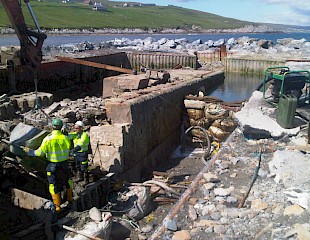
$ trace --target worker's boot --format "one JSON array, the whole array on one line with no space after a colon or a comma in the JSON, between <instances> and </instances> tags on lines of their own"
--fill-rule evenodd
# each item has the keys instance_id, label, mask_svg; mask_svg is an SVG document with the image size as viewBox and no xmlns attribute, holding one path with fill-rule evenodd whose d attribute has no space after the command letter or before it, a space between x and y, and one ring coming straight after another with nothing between
<instances>
[{"instance_id":1,"label":"worker's boot","mask_svg":"<svg viewBox=\"0 0 310 240\"><path fill-rule=\"evenodd\" d=\"M67 200L70 204L73 202L73 192L71 188L69 188L66 190Z\"/></svg>"},{"instance_id":2,"label":"worker's boot","mask_svg":"<svg viewBox=\"0 0 310 240\"><path fill-rule=\"evenodd\" d=\"M58 194L51 194L53 202L55 206L56 211L58 214L61 210L60 206L61 204L61 197L60 193L56 193Z\"/></svg>"}]
</instances>

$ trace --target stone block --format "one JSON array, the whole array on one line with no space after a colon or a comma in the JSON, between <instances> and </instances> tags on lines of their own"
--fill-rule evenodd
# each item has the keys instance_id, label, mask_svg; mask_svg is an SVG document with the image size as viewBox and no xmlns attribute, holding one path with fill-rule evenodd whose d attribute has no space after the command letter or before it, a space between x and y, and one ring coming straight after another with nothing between
<instances>
[{"instance_id":1,"label":"stone block","mask_svg":"<svg viewBox=\"0 0 310 240\"><path fill-rule=\"evenodd\" d=\"M149 81L149 79L147 78L140 78L142 77L138 75L129 76L129 77L125 79L119 79L118 84L119 88L123 90L133 90L142 89L148 87Z\"/></svg>"},{"instance_id":2,"label":"stone block","mask_svg":"<svg viewBox=\"0 0 310 240\"><path fill-rule=\"evenodd\" d=\"M111 146L123 146L124 139L124 134L125 134L127 130L126 125L116 124L114 125L113 125L94 126L90 128L90 137L94 146L98 145L96 144ZM94 147L93 150L94 152Z\"/></svg>"},{"instance_id":3,"label":"stone block","mask_svg":"<svg viewBox=\"0 0 310 240\"><path fill-rule=\"evenodd\" d=\"M106 102L106 109L107 117L111 120L112 124L130 124L132 121L131 112L131 108L129 103L127 102L120 102L111 100Z\"/></svg>"},{"instance_id":4,"label":"stone block","mask_svg":"<svg viewBox=\"0 0 310 240\"><path fill-rule=\"evenodd\" d=\"M113 77L104 78L103 81L103 88L102 97L105 98L111 97L115 95L115 94L118 90L118 77L113 76Z\"/></svg>"},{"instance_id":5,"label":"stone block","mask_svg":"<svg viewBox=\"0 0 310 240\"><path fill-rule=\"evenodd\" d=\"M101 169L109 171L116 173L121 173L124 169L122 155L123 155L123 151L126 146L124 146L124 137L126 133L127 135L128 129L128 125L115 124L117 125L111 125L97 126L91 127L90 131L91 147L92 151L94 155L94 164L99 165Z\"/></svg>"},{"instance_id":6,"label":"stone block","mask_svg":"<svg viewBox=\"0 0 310 240\"><path fill-rule=\"evenodd\" d=\"M92 149L94 154L93 164L100 166L101 169L104 170L115 173L120 173L124 170L122 165L121 156L122 148L120 147L109 146L101 145L97 144L94 149L92 145Z\"/></svg>"}]
</instances>

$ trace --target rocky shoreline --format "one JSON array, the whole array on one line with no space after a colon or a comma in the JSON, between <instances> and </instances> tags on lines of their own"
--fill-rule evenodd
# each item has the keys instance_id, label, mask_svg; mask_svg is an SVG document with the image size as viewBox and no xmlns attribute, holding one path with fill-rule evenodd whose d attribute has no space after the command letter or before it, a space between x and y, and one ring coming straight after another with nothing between
<instances>
[{"instance_id":1,"label":"rocky shoreline","mask_svg":"<svg viewBox=\"0 0 310 240\"><path fill-rule=\"evenodd\" d=\"M178 34L201 33L209 33L207 34L214 33L272 33L283 32L272 28L265 25L260 25L256 26L252 25L247 25L243 27L234 29L204 29L199 26L193 26L189 29L184 29L178 28L180 29L170 28L151 29L129 28L124 28L114 29L110 28L96 29L58 29L58 28L42 30L44 32L49 35L60 34L60 35L75 34L152 34L156 33L167 34ZM14 29L6 27L0 27L0 34L15 34Z\"/></svg>"}]
</instances>

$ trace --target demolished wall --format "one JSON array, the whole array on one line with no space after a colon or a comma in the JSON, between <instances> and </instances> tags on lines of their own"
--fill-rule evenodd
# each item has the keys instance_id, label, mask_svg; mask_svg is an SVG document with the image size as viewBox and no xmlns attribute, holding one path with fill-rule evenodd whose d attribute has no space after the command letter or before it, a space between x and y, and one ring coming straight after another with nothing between
<instances>
[{"instance_id":1,"label":"demolished wall","mask_svg":"<svg viewBox=\"0 0 310 240\"><path fill-rule=\"evenodd\" d=\"M135 180L140 179L141 175L149 169L154 167L169 156L178 144L180 139L182 119L182 115L185 114L183 102L185 96L191 93L196 94L198 89L202 87L207 89L223 81L224 77L224 73L221 71L207 74L201 74L199 78L187 80L175 85L164 85L160 88L149 92L148 94L125 98L111 98L106 101L107 115L110 118L112 125L90 128L90 134L92 151L94 155L94 164L98 164L103 169L118 173L122 173L126 179Z\"/></svg>"}]
</instances>

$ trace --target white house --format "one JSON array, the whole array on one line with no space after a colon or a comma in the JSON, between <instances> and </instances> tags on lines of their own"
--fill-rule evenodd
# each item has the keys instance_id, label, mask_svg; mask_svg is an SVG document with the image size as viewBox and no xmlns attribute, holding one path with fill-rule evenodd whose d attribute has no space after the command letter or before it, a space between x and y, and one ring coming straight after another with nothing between
<instances>
[{"instance_id":1,"label":"white house","mask_svg":"<svg viewBox=\"0 0 310 240\"><path fill-rule=\"evenodd\" d=\"M96 11L105 11L106 9L106 7L99 2L100 3L95 2L92 7L93 10Z\"/></svg>"}]
</instances>

